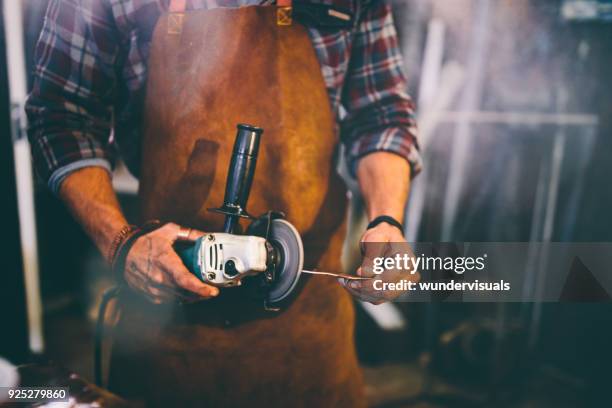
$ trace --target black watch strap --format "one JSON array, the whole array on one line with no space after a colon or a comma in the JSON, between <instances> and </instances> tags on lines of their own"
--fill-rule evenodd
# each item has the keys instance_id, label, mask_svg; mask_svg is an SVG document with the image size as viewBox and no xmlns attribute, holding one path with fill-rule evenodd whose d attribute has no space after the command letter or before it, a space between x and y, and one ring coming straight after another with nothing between
<instances>
[{"instance_id":1,"label":"black watch strap","mask_svg":"<svg viewBox=\"0 0 612 408\"><path fill-rule=\"evenodd\" d=\"M384 222L396 227L401 231L402 235L404 234L404 230L403 226L399 221L394 218L390 216L384 215L380 216L379 216L374 219L368 224L367 229L371 229Z\"/></svg>"}]
</instances>

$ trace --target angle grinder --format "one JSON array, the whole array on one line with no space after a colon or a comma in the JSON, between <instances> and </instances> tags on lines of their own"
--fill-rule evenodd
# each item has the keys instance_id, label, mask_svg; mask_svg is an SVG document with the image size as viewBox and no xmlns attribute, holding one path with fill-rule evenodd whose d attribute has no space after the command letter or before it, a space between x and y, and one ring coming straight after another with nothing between
<instances>
[{"instance_id":1,"label":"angle grinder","mask_svg":"<svg viewBox=\"0 0 612 408\"><path fill-rule=\"evenodd\" d=\"M280 301L287 297L296 287L303 269L304 251L301 237L295 227L287 221L282 213L270 211L259 217L253 217L247 212L246 207L255 171L262 129L251 125L239 124L229 167L223 206L209 210L225 215L224 231L205 234L193 243L177 247L177 252L189 270L205 283L220 287L231 287L240 286L245 282L249 282L265 293L267 302L272 303ZM241 218L252 220L244 235L238 235L238 221Z\"/></svg>"},{"instance_id":2,"label":"angle grinder","mask_svg":"<svg viewBox=\"0 0 612 408\"><path fill-rule=\"evenodd\" d=\"M269 231L266 236L246 235L240 235L229 233L212 233L206 234L196 240L192 246L178 251L183 261L190 271L205 283L219 287L228 287L241 286L247 277L258 281L256 285L267 293L267 301L272 303L277 302L287 297L296 286L302 270L304 254L301 238L294 226L284 219L280 218L272 218L264 223Z\"/></svg>"},{"instance_id":3,"label":"angle grinder","mask_svg":"<svg viewBox=\"0 0 612 408\"><path fill-rule=\"evenodd\" d=\"M270 211L258 217L254 217L247 212L246 207L255 171L262 129L257 127L245 124L237 124L237 133L229 166L223 206L208 210L225 215L224 231L206 234L189 244L182 243L176 248L179 255L188 269L204 282L219 287L235 287L247 282L256 288L259 293L264 295L265 304L269 305L284 299L295 289L302 273L339 278L347 280L366 280L371 278L339 273L307 270L303 269L304 251L302 240L296 228L286 220L283 213ZM252 220L244 235L238 234L238 221L241 217Z\"/></svg>"}]
</instances>

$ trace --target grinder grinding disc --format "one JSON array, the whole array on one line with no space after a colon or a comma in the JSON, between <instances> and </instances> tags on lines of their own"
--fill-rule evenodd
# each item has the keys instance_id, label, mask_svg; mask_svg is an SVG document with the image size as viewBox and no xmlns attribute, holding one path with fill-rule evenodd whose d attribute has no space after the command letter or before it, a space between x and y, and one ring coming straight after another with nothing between
<instances>
[{"instance_id":1,"label":"grinder grinding disc","mask_svg":"<svg viewBox=\"0 0 612 408\"><path fill-rule=\"evenodd\" d=\"M300 235L293 225L282 219L274 219L271 224L271 230L268 239L271 244L277 249L279 256L276 272L275 281L270 288L269 293L269 302L275 302L280 301L289 295L295 288L298 282L303 268L304 252L302 241Z\"/></svg>"}]
</instances>

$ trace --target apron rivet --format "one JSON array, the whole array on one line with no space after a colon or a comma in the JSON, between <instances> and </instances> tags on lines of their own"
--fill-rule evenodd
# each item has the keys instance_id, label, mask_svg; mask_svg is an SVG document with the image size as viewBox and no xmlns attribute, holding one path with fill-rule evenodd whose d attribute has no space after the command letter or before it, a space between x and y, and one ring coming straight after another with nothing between
<instances>
[{"instance_id":1,"label":"apron rivet","mask_svg":"<svg viewBox=\"0 0 612 408\"><path fill-rule=\"evenodd\" d=\"M292 7L288 6L286 7L277 7L277 20L276 18L277 25L282 26L288 26L292 25Z\"/></svg>"}]
</instances>

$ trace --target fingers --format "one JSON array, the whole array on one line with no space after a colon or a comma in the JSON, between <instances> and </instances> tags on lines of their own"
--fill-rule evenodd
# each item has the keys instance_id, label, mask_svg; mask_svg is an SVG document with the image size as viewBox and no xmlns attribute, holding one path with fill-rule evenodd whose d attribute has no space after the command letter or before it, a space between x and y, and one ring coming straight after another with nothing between
<instances>
[{"instance_id":1,"label":"fingers","mask_svg":"<svg viewBox=\"0 0 612 408\"><path fill-rule=\"evenodd\" d=\"M187 269L173 247L181 227L176 224L170 223L138 239L130 250L126 264L125 273L125 279L130 287L142 293L153 303L161 303L179 299L184 302L193 302L218 295L219 291L216 287L204 284ZM192 236L197 237L203 235L202 231L194 230Z\"/></svg>"},{"instance_id":2,"label":"fingers","mask_svg":"<svg viewBox=\"0 0 612 408\"><path fill-rule=\"evenodd\" d=\"M363 281L353 280L342 278L338 278L339 283L352 292L355 291L364 289L363 288Z\"/></svg>"},{"instance_id":3,"label":"fingers","mask_svg":"<svg viewBox=\"0 0 612 408\"><path fill-rule=\"evenodd\" d=\"M389 251L389 242L365 242L363 246L364 250L361 266L357 270L357 275L362 276L373 276L375 273L375 269L374 267L376 258L383 258L387 256Z\"/></svg>"},{"instance_id":4,"label":"fingers","mask_svg":"<svg viewBox=\"0 0 612 408\"><path fill-rule=\"evenodd\" d=\"M169 253L165 261L165 266L169 275L173 280L175 284L181 288L206 298L217 296L219 293L219 289L213 286L205 284L201 281L186 268L176 253Z\"/></svg>"},{"instance_id":5,"label":"fingers","mask_svg":"<svg viewBox=\"0 0 612 408\"><path fill-rule=\"evenodd\" d=\"M395 258L397 254L401 256L405 253L412 254L409 246L406 242L400 230L393 226L383 223L365 232L360 242L360 247L363 258L361 266L356 271L357 276L374 276L374 280L364 281L355 281L339 280L349 293L359 299L377 305L393 299L400 295L402 291L382 290L376 289L375 280L385 283L395 283L401 280L404 274L395 268L384 268L380 270L382 260L389 258Z\"/></svg>"},{"instance_id":6,"label":"fingers","mask_svg":"<svg viewBox=\"0 0 612 408\"><path fill-rule=\"evenodd\" d=\"M359 300L371 303L377 305L385 302L388 300L380 296L380 293L371 293L365 285L368 281L352 281L341 278L337 279L341 285L353 296Z\"/></svg>"},{"instance_id":7,"label":"fingers","mask_svg":"<svg viewBox=\"0 0 612 408\"><path fill-rule=\"evenodd\" d=\"M175 242L179 240L182 227L177 224L173 223L168 223L153 233L163 236L167 240L170 245L174 244Z\"/></svg>"},{"instance_id":8,"label":"fingers","mask_svg":"<svg viewBox=\"0 0 612 408\"><path fill-rule=\"evenodd\" d=\"M194 241L206 234L205 232L195 229L191 229L189 234L188 238L190 241Z\"/></svg>"},{"instance_id":9,"label":"fingers","mask_svg":"<svg viewBox=\"0 0 612 408\"><path fill-rule=\"evenodd\" d=\"M163 233L167 234L173 243L182 236L183 241L194 241L201 237L201 236L205 235L205 232L192 228L185 227L174 223L169 223L160 228ZM187 232L186 236L182 235Z\"/></svg>"}]
</instances>

